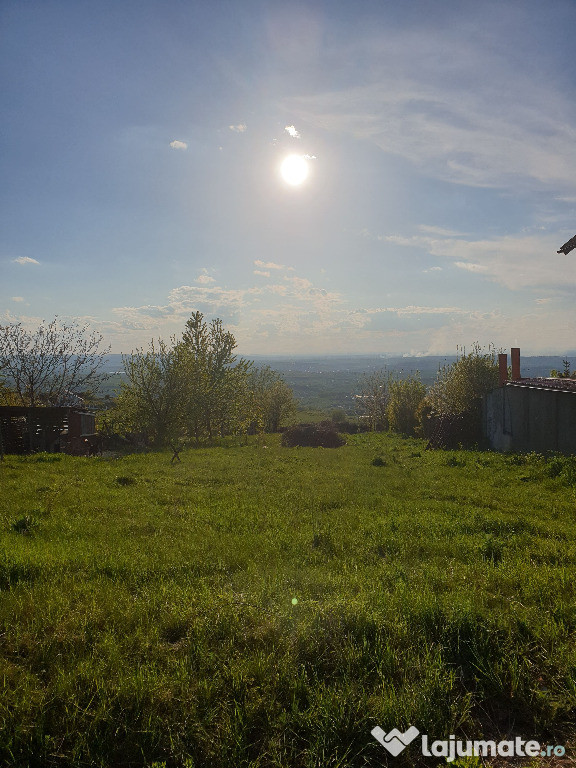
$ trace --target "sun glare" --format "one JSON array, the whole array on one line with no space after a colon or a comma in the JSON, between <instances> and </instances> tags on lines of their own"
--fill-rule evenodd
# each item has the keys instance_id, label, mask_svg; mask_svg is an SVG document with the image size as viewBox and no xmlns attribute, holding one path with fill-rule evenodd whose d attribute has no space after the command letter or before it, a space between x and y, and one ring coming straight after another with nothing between
<instances>
[{"instance_id":1,"label":"sun glare","mask_svg":"<svg viewBox=\"0 0 576 768\"><path fill-rule=\"evenodd\" d=\"M289 184L294 186L299 185L305 180L308 175L309 169L308 164L304 158L298 155L290 155L284 159L281 165L280 170L283 179Z\"/></svg>"}]
</instances>

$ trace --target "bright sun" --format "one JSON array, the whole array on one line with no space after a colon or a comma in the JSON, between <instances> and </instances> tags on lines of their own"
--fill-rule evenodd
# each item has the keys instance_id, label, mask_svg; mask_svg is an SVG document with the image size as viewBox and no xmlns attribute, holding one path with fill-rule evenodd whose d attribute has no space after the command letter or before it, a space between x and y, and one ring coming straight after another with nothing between
<instances>
[{"instance_id":1,"label":"bright sun","mask_svg":"<svg viewBox=\"0 0 576 768\"><path fill-rule=\"evenodd\" d=\"M298 155L291 155L286 157L282 163L280 169L282 177L288 184L296 186L302 183L308 175L309 169L308 164L304 158Z\"/></svg>"}]
</instances>

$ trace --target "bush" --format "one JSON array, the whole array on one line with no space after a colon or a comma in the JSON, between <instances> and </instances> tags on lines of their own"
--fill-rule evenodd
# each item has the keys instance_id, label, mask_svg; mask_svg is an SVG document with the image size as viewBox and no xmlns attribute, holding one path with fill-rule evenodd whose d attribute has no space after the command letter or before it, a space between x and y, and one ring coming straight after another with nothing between
<instances>
[{"instance_id":1,"label":"bush","mask_svg":"<svg viewBox=\"0 0 576 768\"><path fill-rule=\"evenodd\" d=\"M426 395L426 389L420 380L418 373L401 379L391 380L389 384L389 395L386 412L390 429L405 435L414 435L419 422L419 409Z\"/></svg>"},{"instance_id":2,"label":"bush","mask_svg":"<svg viewBox=\"0 0 576 768\"><path fill-rule=\"evenodd\" d=\"M317 423L303 423L290 427L284 431L282 435L281 444L286 447L313 447L336 448L344 445L346 441L336 430L332 422L328 421Z\"/></svg>"},{"instance_id":3,"label":"bush","mask_svg":"<svg viewBox=\"0 0 576 768\"><path fill-rule=\"evenodd\" d=\"M369 431L369 426L365 423L358 423L347 419L336 421L332 416L332 422L334 427L339 433L348 434L356 434Z\"/></svg>"},{"instance_id":4,"label":"bush","mask_svg":"<svg viewBox=\"0 0 576 768\"><path fill-rule=\"evenodd\" d=\"M469 354L464 353L456 362L448 366L444 366L439 372L435 383L428 393L426 400L432 407L435 414L446 415L456 415L475 412L481 413L481 398L488 392L498 386L499 372L497 356L495 351L491 346L486 353L476 342Z\"/></svg>"}]
</instances>

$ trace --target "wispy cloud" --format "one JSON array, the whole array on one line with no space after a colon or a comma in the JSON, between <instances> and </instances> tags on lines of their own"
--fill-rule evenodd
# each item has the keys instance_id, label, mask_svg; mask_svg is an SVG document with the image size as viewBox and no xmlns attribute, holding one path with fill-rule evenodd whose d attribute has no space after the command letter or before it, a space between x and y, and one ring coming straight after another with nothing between
<instances>
[{"instance_id":1,"label":"wispy cloud","mask_svg":"<svg viewBox=\"0 0 576 768\"><path fill-rule=\"evenodd\" d=\"M268 270L271 269L282 270L287 268L283 265L272 262L265 262L261 260L255 260L254 265L260 268Z\"/></svg>"},{"instance_id":2,"label":"wispy cloud","mask_svg":"<svg viewBox=\"0 0 576 768\"><path fill-rule=\"evenodd\" d=\"M458 261L453 263L458 268L477 273L485 273L487 270L487 266L468 262L462 262Z\"/></svg>"},{"instance_id":3,"label":"wispy cloud","mask_svg":"<svg viewBox=\"0 0 576 768\"><path fill-rule=\"evenodd\" d=\"M253 274L265 277L270 277L270 271L262 270L253 270Z\"/></svg>"},{"instance_id":4,"label":"wispy cloud","mask_svg":"<svg viewBox=\"0 0 576 768\"><path fill-rule=\"evenodd\" d=\"M373 143L386 152L406 158L425 173L445 181L483 187L514 188L520 179L554 187L555 194L573 197L576 184L576 106L559 79L555 80L548 74L511 62L509 57L497 52L506 50L506 40L495 19L490 48L484 45L481 38L437 29L432 33L414 29L398 31L393 38L369 33L362 39L353 37L342 57L349 62L349 82L358 82L353 63L360 54L372 82L339 90L323 91L285 99L282 106L307 124L331 132L350 135Z\"/></svg>"},{"instance_id":5,"label":"wispy cloud","mask_svg":"<svg viewBox=\"0 0 576 768\"><path fill-rule=\"evenodd\" d=\"M10 298L12 301L20 303L20 302L24 302L24 298L20 296L14 296Z\"/></svg>"},{"instance_id":6,"label":"wispy cloud","mask_svg":"<svg viewBox=\"0 0 576 768\"><path fill-rule=\"evenodd\" d=\"M228 126L231 131L238 133L242 133L246 132L247 128L247 125L243 123L239 123L241 124L234 125L230 125Z\"/></svg>"},{"instance_id":7,"label":"wispy cloud","mask_svg":"<svg viewBox=\"0 0 576 768\"><path fill-rule=\"evenodd\" d=\"M33 258L24 256L23 256L13 259L13 263L16 263L21 265L32 264L33 264L37 265L41 263L37 260Z\"/></svg>"},{"instance_id":8,"label":"wispy cloud","mask_svg":"<svg viewBox=\"0 0 576 768\"><path fill-rule=\"evenodd\" d=\"M438 238L420 236L378 235L376 239L384 243L422 249L433 256L447 259L458 268L473 273L481 274L513 290L529 287L547 286L555 288L576 286L576 258L572 255L556 254L558 237L545 234L522 234L475 240L460 237Z\"/></svg>"},{"instance_id":9,"label":"wispy cloud","mask_svg":"<svg viewBox=\"0 0 576 768\"><path fill-rule=\"evenodd\" d=\"M188 144L186 142L178 140L173 140L174 141L170 142L170 148L177 150L185 150L188 148Z\"/></svg>"},{"instance_id":10,"label":"wispy cloud","mask_svg":"<svg viewBox=\"0 0 576 768\"><path fill-rule=\"evenodd\" d=\"M444 237L461 237L466 235L463 233L448 229L445 229L437 226L419 225L418 229L423 232L430 235L434 235Z\"/></svg>"}]
</instances>

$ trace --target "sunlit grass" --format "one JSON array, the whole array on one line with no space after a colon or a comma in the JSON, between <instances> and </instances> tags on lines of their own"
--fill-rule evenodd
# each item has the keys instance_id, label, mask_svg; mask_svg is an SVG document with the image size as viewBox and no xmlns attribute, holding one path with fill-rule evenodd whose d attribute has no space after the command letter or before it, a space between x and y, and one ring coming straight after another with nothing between
<instances>
[{"instance_id":1,"label":"sunlit grass","mask_svg":"<svg viewBox=\"0 0 576 768\"><path fill-rule=\"evenodd\" d=\"M7 766L151 766L156 760L170 766L360 766L383 763L382 747L370 736L371 727L415 726L439 739L449 735L495 738L511 733L559 744L572 737L576 698L576 550L574 461L562 458L512 457L476 452L429 452L422 441L370 434L349 437L340 449L281 448L277 435L182 452L182 463L170 465L171 453L139 454L116 459L91 459L56 456L8 457L0 467L0 663L2 671L0 763ZM418 755L407 750L394 765L415 764Z\"/></svg>"}]
</instances>

